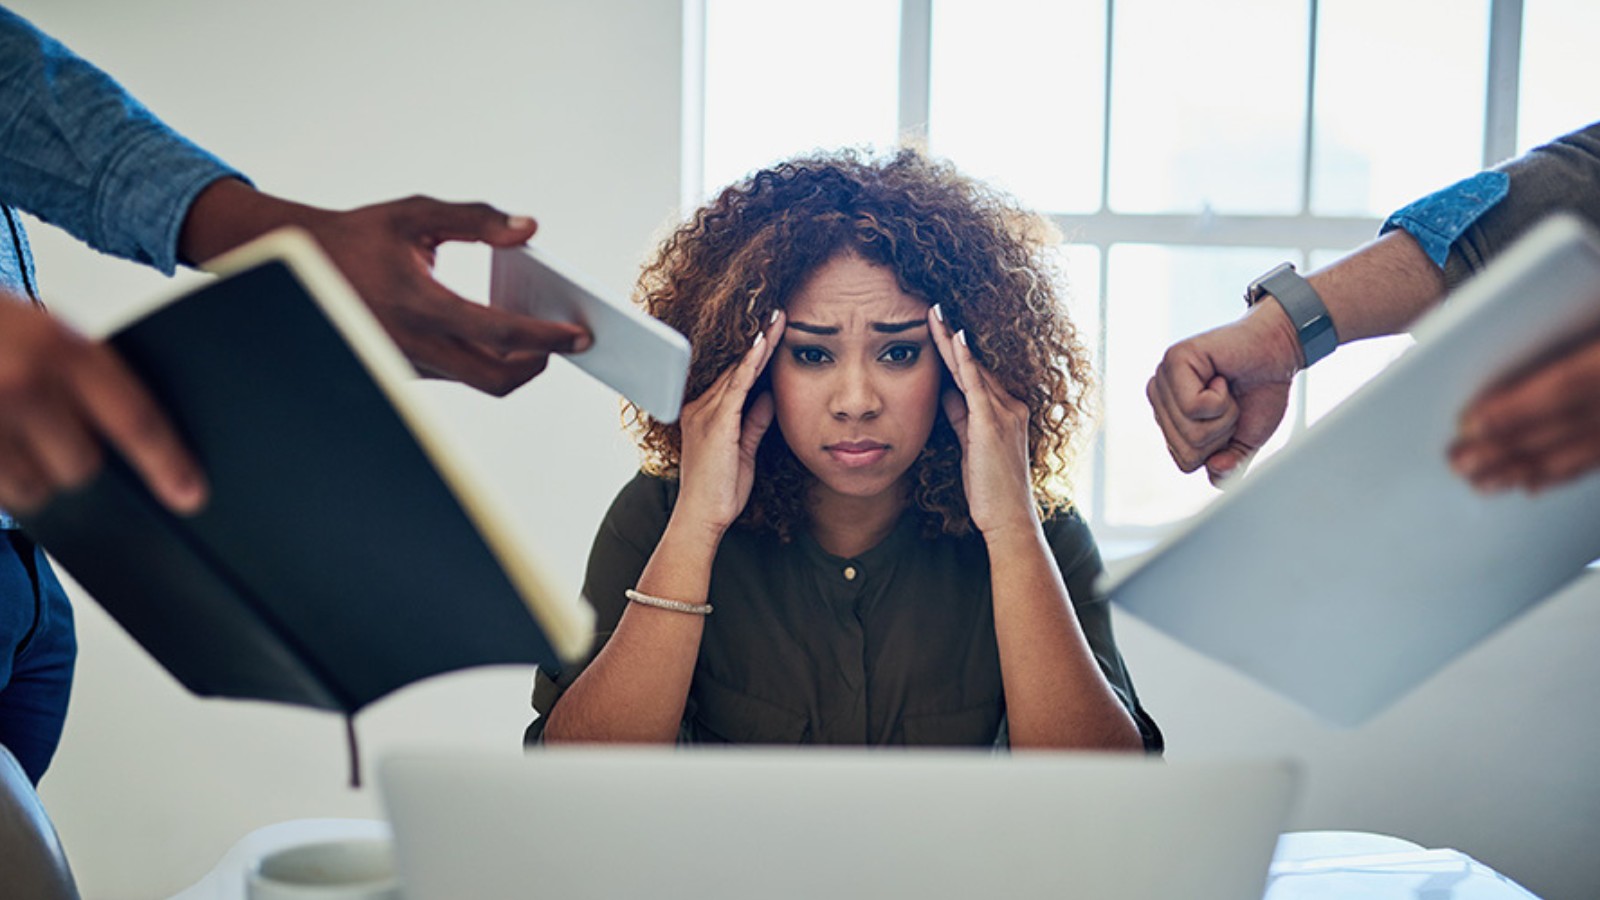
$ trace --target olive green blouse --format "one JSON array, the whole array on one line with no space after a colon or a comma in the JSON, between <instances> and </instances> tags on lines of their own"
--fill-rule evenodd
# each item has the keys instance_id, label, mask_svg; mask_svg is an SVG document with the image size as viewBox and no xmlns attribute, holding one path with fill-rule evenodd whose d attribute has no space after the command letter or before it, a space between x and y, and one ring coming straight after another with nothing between
<instances>
[{"instance_id":1,"label":"olive green blouse","mask_svg":"<svg viewBox=\"0 0 1600 900\"><path fill-rule=\"evenodd\" d=\"M916 517L908 513L880 544L854 558L833 556L804 534L785 544L774 535L736 527L725 533L711 572L708 616L680 731L680 743L1006 746L1005 699L993 618L988 554L981 536L922 538ZM596 654L613 631L628 603L623 591L634 587L665 528L677 494L677 482L640 474L618 494L603 522L590 554L584 592L597 611ZM1102 565L1093 537L1079 516L1068 512L1045 523L1046 536L1063 573L1077 616L1101 670L1140 728L1148 752L1162 751L1160 729L1142 709L1113 637L1109 608L1092 590ZM583 669L575 664L554 674L537 673L533 705L542 716L528 728L527 742L539 742L545 715Z\"/></svg>"}]
</instances>

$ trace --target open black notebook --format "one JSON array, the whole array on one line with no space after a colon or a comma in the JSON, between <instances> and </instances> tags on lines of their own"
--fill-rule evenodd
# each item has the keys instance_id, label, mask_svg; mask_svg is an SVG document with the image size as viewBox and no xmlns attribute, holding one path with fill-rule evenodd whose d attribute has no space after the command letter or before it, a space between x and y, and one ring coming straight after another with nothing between
<instances>
[{"instance_id":1,"label":"open black notebook","mask_svg":"<svg viewBox=\"0 0 1600 900\"><path fill-rule=\"evenodd\" d=\"M593 614L583 601L547 589L530 550L441 433L403 391L413 372L350 288L308 236L287 230L270 235L218 262L223 277L184 295L117 332L110 340L165 407L204 469L213 491L208 507L190 519L166 511L125 463L113 457L97 479L22 520L27 529L113 617L188 689L199 695L278 701L350 713L416 680L464 667L502 663L554 664L587 651Z\"/></svg>"}]
</instances>

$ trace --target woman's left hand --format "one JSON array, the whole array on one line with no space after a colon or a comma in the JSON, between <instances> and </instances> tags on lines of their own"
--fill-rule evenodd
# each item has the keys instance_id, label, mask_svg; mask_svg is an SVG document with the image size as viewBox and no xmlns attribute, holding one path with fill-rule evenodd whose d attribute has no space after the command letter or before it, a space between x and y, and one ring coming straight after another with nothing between
<instances>
[{"instance_id":1,"label":"woman's left hand","mask_svg":"<svg viewBox=\"0 0 1600 900\"><path fill-rule=\"evenodd\" d=\"M965 331L952 334L937 304L929 310L930 333L957 387L944 390L943 407L956 433L962 452L962 472L969 510L974 523L987 538L1010 528L1035 529L1038 521L1033 497L1028 446L1029 410L1025 402L1006 391L993 374L978 363L967 344Z\"/></svg>"}]
</instances>

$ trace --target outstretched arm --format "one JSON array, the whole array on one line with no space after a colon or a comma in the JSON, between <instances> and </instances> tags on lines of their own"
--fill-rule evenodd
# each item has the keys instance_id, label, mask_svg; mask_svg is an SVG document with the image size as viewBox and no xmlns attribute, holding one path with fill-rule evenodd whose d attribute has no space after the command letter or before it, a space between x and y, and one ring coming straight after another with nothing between
<instances>
[{"instance_id":1,"label":"outstretched arm","mask_svg":"<svg viewBox=\"0 0 1600 900\"><path fill-rule=\"evenodd\" d=\"M588 338L582 328L539 321L464 301L434 280L430 271L434 247L445 241L462 240L505 246L526 242L536 227L529 218L511 218L482 204L449 204L420 197L338 213L280 199L255 189L238 172L173 130L105 73L14 13L0 8L0 109L6 109L7 133L0 141L0 198L56 225L97 249L171 273L181 261L194 265L283 224L304 226L321 243L406 355L423 373L454 378L491 393L505 394L543 370L550 353L582 348Z\"/></svg>"},{"instance_id":2,"label":"outstretched arm","mask_svg":"<svg viewBox=\"0 0 1600 900\"><path fill-rule=\"evenodd\" d=\"M493 393L504 393L541 371L551 351L581 349L588 336L575 326L535 321L470 303L444 289L430 276L433 249L445 240L476 240L503 247L528 240L535 227L531 220L510 218L484 205L448 204L419 197L339 214L285 201L255 190L240 174L169 128L105 73L15 14L0 7L0 108L7 112L6 134L0 141L0 196L102 251L171 273L180 261L197 263L280 225L301 224L319 240L404 351L425 372L453 377ZM205 501L205 480L146 391L109 347L87 340L40 312L0 298L0 505L27 513L58 491L84 483L100 466L102 440L122 453L168 507L190 513Z\"/></svg>"},{"instance_id":3,"label":"outstretched arm","mask_svg":"<svg viewBox=\"0 0 1600 900\"><path fill-rule=\"evenodd\" d=\"M1257 304L1239 320L1181 341L1170 348L1147 385L1147 395L1175 463L1186 473L1204 466L1213 484L1238 469L1265 444L1283 420L1292 376L1304 366L1304 358L1289 318L1273 298ZM1341 343L1403 331L1444 294L1444 278L1408 233L1395 230L1306 278L1325 303Z\"/></svg>"},{"instance_id":4,"label":"outstretched arm","mask_svg":"<svg viewBox=\"0 0 1600 900\"><path fill-rule=\"evenodd\" d=\"M1576 211L1600 227L1600 123L1596 123L1409 205L1389 218L1384 236L1306 278L1324 301L1341 343L1402 331L1539 219L1558 209ZM1305 364L1289 321L1275 301L1261 302L1240 320L1179 342L1169 349L1147 387L1147 394L1174 461L1185 473L1204 466L1214 484L1247 462L1276 430L1285 411L1290 379ZM1521 485L1535 489L1600 464L1600 448L1588 449L1586 417L1594 415L1593 380L1578 353L1552 366L1548 381L1525 380L1526 391L1508 387L1483 398L1463 414L1463 431L1451 462L1481 488Z\"/></svg>"},{"instance_id":5,"label":"outstretched arm","mask_svg":"<svg viewBox=\"0 0 1600 900\"><path fill-rule=\"evenodd\" d=\"M509 392L544 370L550 353L583 349L590 337L580 326L538 320L474 303L455 294L434 279L431 271L436 247L447 241L474 241L502 247L525 243L537 227L530 218L509 216L485 204L448 203L418 196L337 213L273 197L238 179L225 178L209 185L196 199L183 224L178 251L183 261L197 265L273 228L293 224L307 229L320 243L412 363L424 374L450 378L499 396Z\"/></svg>"}]
</instances>

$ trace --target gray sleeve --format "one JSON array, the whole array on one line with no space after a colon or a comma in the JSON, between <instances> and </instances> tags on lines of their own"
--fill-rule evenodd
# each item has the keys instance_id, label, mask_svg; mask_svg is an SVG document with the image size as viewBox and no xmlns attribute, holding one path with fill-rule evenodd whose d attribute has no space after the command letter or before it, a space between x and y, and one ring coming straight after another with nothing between
<instances>
[{"instance_id":1,"label":"gray sleeve","mask_svg":"<svg viewBox=\"0 0 1600 900\"><path fill-rule=\"evenodd\" d=\"M1600 229L1600 121L1539 147L1495 168L1510 177L1506 197L1482 215L1453 243L1443 272L1451 290L1475 273L1536 222L1557 209L1575 212Z\"/></svg>"}]
</instances>

